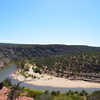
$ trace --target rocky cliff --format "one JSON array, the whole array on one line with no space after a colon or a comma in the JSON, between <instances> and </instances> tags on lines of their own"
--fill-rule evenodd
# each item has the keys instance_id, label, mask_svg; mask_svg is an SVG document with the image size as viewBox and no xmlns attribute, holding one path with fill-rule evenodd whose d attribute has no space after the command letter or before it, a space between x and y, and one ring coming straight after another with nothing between
<instances>
[{"instance_id":1,"label":"rocky cliff","mask_svg":"<svg viewBox=\"0 0 100 100\"><path fill-rule=\"evenodd\" d=\"M60 56L64 55L77 53L84 52L99 51L100 51L100 47L96 47L82 46L76 46L60 45L23 45L19 44L21 45L15 44L0 44L0 68L2 68L9 63L13 61L15 61L25 59L37 57L48 57L52 56L50 57Z\"/></svg>"}]
</instances>

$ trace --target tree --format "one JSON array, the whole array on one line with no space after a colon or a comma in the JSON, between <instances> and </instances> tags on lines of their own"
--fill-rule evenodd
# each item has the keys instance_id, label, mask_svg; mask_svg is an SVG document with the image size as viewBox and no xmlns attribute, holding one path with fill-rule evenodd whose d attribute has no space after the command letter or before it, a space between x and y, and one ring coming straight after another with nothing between
<instances>
[{"instance_id":1,"label":"tree","mask_svg":"<svg viewBox=\"0 0 100 100\"><path fill-rule=\"evenodd\" d=\"M52 96L56 96L56 91L52 91L51 94Z\"/></svg>"},{"instance_id":2,"label":"tree","mask_svg":"<svg viewBox=\"0 0 100 100\"><path fill-rule=\"evenodd\" d=\"M80 96L87 96L89 94L84 90L83 90L80 92Z\"/></svg>"},{"instance_id":3,"label":"tree","mask_svg":"<svg viewBox=\"0 0 100 100\"><path fill-rule=\"evenodd\" d=\"M41 74L40 68L35 68L33 69L35 73L40 73Z\"/></svg>"},{"instance_id":4,"label":"tree","mask_svg":"<svg viewBox=\"0 0 100 100\"><path fill-rule=\"evenodd\" d=\"M48 90L44 90L46 91L43 93L48 94L49 94L49 91Z\"/></svg>"},{"instance_id":5,"label":"tree","mask_svg":"<svg viewBox=\"0 0 100 100\"><path fill-rule=\"evenodd\" d=\"M12 90L10 91L8 96L8 100L13 100L15 97L16 92L18 89L20 84L24 82L30 81L32 80L25 80L28 78L26 77L25 76L23 81L19 81L17 84L12 86ZM16 76L15 76L18 81L18 74L20 73L16 73ZM11 84L11 79L5 79L8 80Z\"/></svg>"},{"instance_id":6,"label":"tree","mask_svg":"<svg viewBox=\"0 0 100 100\"><path fill-rule=\"evenodd\" d=\"M57 96L60 95L60 91L57 91L56 94Z\"/></svg>"}]
</instances>

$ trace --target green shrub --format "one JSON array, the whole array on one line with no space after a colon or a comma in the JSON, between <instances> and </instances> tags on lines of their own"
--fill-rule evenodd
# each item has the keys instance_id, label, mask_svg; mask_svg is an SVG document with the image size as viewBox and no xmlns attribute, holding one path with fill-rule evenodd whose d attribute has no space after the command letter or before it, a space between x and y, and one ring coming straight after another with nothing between
<instances>
[{"instance_id":1,"label":"green shrub","mask_svg":"<svg viewBox=\"0 0 100 100\"><path fill-rule=\"evenodd\" d=\"M73 99L71 100L85 100L79 96L75 95L74 95L69 96Z\"/></svg>"},{"instance_id":2,"label":"green shrub","mask_svg":"<svg viewBox=\"0 0 100 100\"><path fill-rule=\"evenodd\" d=\"M43 91L39 91L28 89L24 89L24 93L25 92L29 93L26 95L33 98L36 98L42 94L44 94L44 92Z\"/></svg>"},{"instance_id":3,"label":"green shrub","mask_svg":"<svg viewBox=\"0 0 100 100\"><path fill-rule=\"evenodd\" d=\"M46 94L42 94L35 100L53 100L53 97L50 95Z\"/></svg>"},{"instance_id":4,"label":"green shrub","mask_svg":"<svg viewBox=\"0 0 100 100\"><path fill-rule=\"evenodd\" d=\"M9 87L13 86L12 85L12 82L10 78L7 78L3 81L4 85L4 86Z\"/></svg>"}]
</instances>

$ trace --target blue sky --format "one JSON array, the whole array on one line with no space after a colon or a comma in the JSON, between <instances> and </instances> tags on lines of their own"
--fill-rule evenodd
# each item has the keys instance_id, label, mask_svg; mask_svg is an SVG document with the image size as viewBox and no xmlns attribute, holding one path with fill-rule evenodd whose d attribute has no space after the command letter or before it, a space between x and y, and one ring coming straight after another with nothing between
<instances>
[{"instance_id":1,"label":"blue sky","mask_svg":"<svg viewBox=\"0 0 100 100\"><path fill-rule=\"evenodd\" d=\"M59 44L78 45L83 45L96 46L100 46L100 0L0 0L0 42L13 43L18 43L37 44Z\"/></svg>"}]
</instances>

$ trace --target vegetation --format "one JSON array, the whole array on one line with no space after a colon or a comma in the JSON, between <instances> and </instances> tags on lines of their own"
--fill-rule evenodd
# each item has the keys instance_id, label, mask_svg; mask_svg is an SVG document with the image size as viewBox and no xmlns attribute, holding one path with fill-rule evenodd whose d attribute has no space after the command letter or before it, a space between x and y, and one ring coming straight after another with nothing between
<instances>
[{"instance_id":1,"label":"vegetation","mask_svg":"<svg viewBox=\"0 0 100 100\"><path fill-rule=\"evenodd\" d=\"M100 82L99 77L100 79L100 52L89 52L85 53L71 54L64 56L57 57L41 58L33 58L33 59L31 58L27 60L22 60L17 62L20 67L19 67L21 71L19 72L25 77L30 77L34 79L37 78L39 79L39 77L32 75L28 74L27 71L29 71L30 66L29 68L28 64L31 64L33 67L32 68L35 73L40 73L38 74L44 73L52 75L57 77L61 77L68 78L72 80L80 80L96 82Z\"/></svg>"},{"instance_id":2,"label":"vegetation","mask_svg":"<svg viewBox=\"0 0 100 100\"><path fill-rule=\"evenodd\" d=\"M13 44L6 44L0 43L0 59L1 63L0 64L0 68L4 67L4 66L9 64L11 62L25 59L29 59L35 57L52 57L65 55L69 54L73 54L83 52L95 52L100 51L100 47L96 47L82 46L76 46L60 45L55 45L57 44L53 45L29 45Z\"/></svg>"},{"instance_id":3,"label":"vegetation","mask_svg":"<svg viewBox=\"0 0 100 100\"><path fill-rule=\"evenodd\" d=\"M100 91L95 91L91 94L89 94L84 90L83 90L79 92L77 91L73 91L69 90L69 91L65 93L61 93L60 91L54 91L50 92L47 90L43 91L39 91L30 89L23 87L18 86L15 91L13 95L13 98L17 98L19 96L25 96L33 98L36 100L85 100L83 99L88 100L100 100ZM11 89L12 92L15 88L16 86L17 85L13 85L11 81L11 79L7 78L6 78L3 83L5 84L3 85ZM11 91L8 96L9 97L11 95Z\"/></svg>"},{"instance_id":4,"label":"vegetation","mask_svg":"<svg viewBox=\"0 0 100 100\"><path fill-rule=\"evenodd\" d=\"M39 68L34 68L33 66L33 70L36 74L37 73L41 74L41 69Z\"/></svg>"},{"instance_id":5,"label":"vegetation","mask_svg":"<svg viewBox=\"0 0 100 100\"><path fill-rule=\"evenodd\" d=\"M37 73L45 73L59 77L62 77L74 79L82 79L86 81L94 81L91 79L96 79L100 78L100 52L89 52L85 53L73 54L70 55L58 57L41 58L37 58L29 60L27 61L34 66L34 64L38 67L34 68L33 66L33 71L35 71ZM95 82L97 81L95 80L94 80Z\"/></svg>"},{"instance_id":6,"label":"vegetation","mask_svg":"<svg viewBox=\"0 0 100 100\"><path fill-rule=\"evenodd\" d=\"M91 94L90 95L87 99L90 100L100 100L100 91L95 91Z\"/></svg>"},{"instance_id":7,"label":"vegetation","mask_svg":"<svg viewBox=\"0 0 100 100\"><path fill-rule=\"evenodd\" d=\"M30 77L34 79L37 78L39 79L40 77L26 73L28 72L30 67L28 64L34 65L33 66L33 68L32 68L35 73L40 73L38 74L44 73L52 75L57 77L61 77L77 80L83 80L87 81L100 82L99 78L100 80L100 47L96 47L80 46L76 46L56 45L18 45L6 44L8 45L1 44L0 47L0 52L1 56L0 61L1 59L0 67L3 66L4 66L13 61L18 65L18 69L19 71L25 78ZM48 90L44 91L38 91L30 89L27 89L23 87L20 87L20 83L16 84L18 85L13 85L11 79L8 78L4 80L4 86L5 86L11 89L11 91L8 96L11 97L11 99L9 100L13 100L12 99L12 95L14 99L15 98L19 96L28 96L34 98L36 99L34 100L85 100L83 99L92 100L100 100L100 91L96 91L91 94L88 94L86 91L82 90L81 92L68 90L70 92L62 93L59 91L55 91L49 92ZM49 77L48 80L50 79Z\"/></svg>"}]
</instances>

